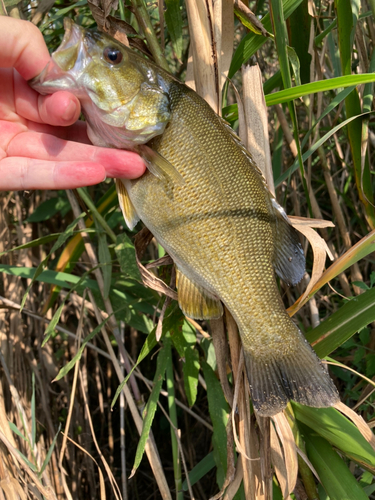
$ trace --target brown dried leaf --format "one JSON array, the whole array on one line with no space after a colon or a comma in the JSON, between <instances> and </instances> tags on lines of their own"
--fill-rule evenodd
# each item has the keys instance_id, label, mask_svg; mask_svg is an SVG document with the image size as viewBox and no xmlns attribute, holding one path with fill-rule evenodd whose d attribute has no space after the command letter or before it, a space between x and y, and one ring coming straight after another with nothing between
<instances>
[{"instance_id":1,"label":"brown dried leaf","mask_svg":"<svg viewBox=\"0 0 375 500\"><path fill-rule=\"evenodd\" d=\"M211 5L203 0L187 0L186 5L193 57L194 75L197 93L207 101L214 111L219 112L219 103L217 83L216 79L217 69L213 63L213 58L215 55L213 49L213 41L211 36L212 28L210 21L212 18Z\"/></svg>"},{"instance_id":2,"label":"brown dried leaf","mask_svg":"<svg viewBox=\"0 0 375 500\"><path fill-rule=\"evenodd\" d=\"M289 315L291 316L297 312L302 306L304 300L309 294L322 275L325 266L326 254L333 260L332 254L325 241L311 226L307 221L302 221L298 218L293 217L291 220L293 226L306 237L312 246L314 258L310 282L302 296L298 300L298 304L296 303L290 308L288 310Z\"/></svg>"},{"instance_id":3,"label":"brown dried leaf","mask_svg":"<svg viewBox=\"0 0 375 500\"><path fill-rule=\"evenodd\" d=\"M137 35L137 33L131 25L122 20L109 15L105 16L105 11L101 8L100 3L96 0L92 1L88 0L88 4L99 29L107 33L121 43L128 47L130 46L140 51L150 58L152 58L151 54L148 49L146 44L140 38L134 37L128 38L128 35Z\"/></svg>"},{"instance_id":4,"label":"brown dried leaf","mask_svg":"<svg viewBox=\"0 0 375 500\"><path fill-rule=\"evenodd\" d=\"M223 498L223 500L232 500L233 498L236 494L241 484L243 477L243 472L242 461L238 460L235 474L234 478L232 482L227 489Z\"/></svg>"},{"instance_id":5,"label":"brown dried leaf","mask_svg":"<svg viewBox=\"0 0 375 500\"><path fill-rule=\"evenodd\" d=\"M244 18L253 26L253 30L255 33L259 33L265 37L269 37L269 34L263 25L252 11L240 0L234 0L235 11L240 20Z\"/></svg>"},{"instance_id":6,"label":"brown dried leaf","mask_svg":"<svg viewBox=\"0 0 375 500\"><path fill-rule=\"evenodd\" d=\"M283 452L276 432L273 426L271 426L271 458L272 464L276 474L283 497L283 498L287 498L289 495L288 477L286 465L284 458Z\"/></svg>"},{"instance_id":7,"label":"brown dried leaf","mask_svg":"<svg viewBox=\"0 0 375 500\"><path fill-rule=\"evenodd\" d=\"M288 217L291 221L293 226L295 226L297 230L299 225L300 226L308 226L314 228L318 228L335 227L335 224L331 221L321 219L317 219L304 217L292 216L288 216Z\"/></svg>"},{"instance_id":8,"label":"brown dried leaf","mask_svg":"<svg viewBox=\"0 0 375 500\"><path fill-rule=\"evenodd\" d=\"M272 419L275 425L277 433L282 445L287 475L287 482L289 490L287 493L291 493L294 489L297 481L298 469L298 462L296 446L292 430L284 413L280 413L275 415Z\"/></svg>"},{"instance_id":9,"label":"brown dried leaf","mask_svg":"<svg viewBox=\"0 0 375 500\"><path fill-rule=\"evenodd\" d=\"M146 286L166 295L172 299L177 300L177 292L173 290L160 279L148 270L141 262L141 260L148 245L151 241L153 237L152 233L145 227L135 236L134 244L135 246L136 258L137 264L141 274L142 280L145 285Z\"/></svg>"},{"instance_id":10,"label":"brown dried leaf","mask_svg":"<svg viewBox=\"0 0 375 500\"><path fill-rule=\"evenodd\" d=\"M273 194L275 193L270 150L268 130L268 114L263 91L262 76L259 66L246 66L242 68L243 86L243 98L245 111L246 127L246 138L245 145L253 157L256 164L263 174L267 182L268 187Z\"/></svg>"}]
</instances>

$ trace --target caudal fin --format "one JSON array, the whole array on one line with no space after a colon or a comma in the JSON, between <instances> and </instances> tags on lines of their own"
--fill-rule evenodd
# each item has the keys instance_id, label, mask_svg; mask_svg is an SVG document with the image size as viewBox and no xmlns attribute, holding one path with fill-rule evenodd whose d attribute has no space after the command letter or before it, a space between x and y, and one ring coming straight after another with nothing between
<instances>
[{"instance_id":1,"label":"caudal fin","mask_svg":"<svg viewBox=\"0 0 375 500\"><path fill-rule=\"evenodd\" d=\"M336 388L322 363L305 339L301 336L301 340L297 351L282 356L278 353L269 356L266 360L255 356L244 350L245 361L251 392L254 407L260 416L272 416L284 409L288 401L292 400L311 407L331 407L339 401L339 396Z\"/></svg>"}]
</instances>

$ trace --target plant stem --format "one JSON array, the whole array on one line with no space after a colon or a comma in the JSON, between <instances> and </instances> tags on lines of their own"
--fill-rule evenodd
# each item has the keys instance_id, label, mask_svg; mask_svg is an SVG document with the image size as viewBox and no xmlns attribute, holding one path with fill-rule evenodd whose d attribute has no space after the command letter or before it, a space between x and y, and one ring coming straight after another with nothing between
<instances>
[{"instance_id":1,"label":"plant stem","mask_svg":"<svg viewBox=\"0 0 375 500\"><path fill-rule=\"evenodd\" d=\"M166 381L168 396L168 404L169 414L173 427L171 425L171 437L173 461L174 472L176 491L176 500L183 500L181 469L177 439L175 433L178 428L177 413L176 409L174 385L173 366L172 356L169 356L166 369Z\"/></svg>"},{"instance_id":2,"label":"plant stem","mask_svg":"<svg viewBox=\"0 0 375 500\"><path fill-rule=\"evenodd\" d=\"M109 226L102 215L99 212L97 208L90 197L87 195L86 191L82 188L78 188L77 190L80 196L84 202L90 210L104 230L114 243L116 243L117 239L116 235Z\"/></svg>"},{"instance_id":3,"label":"plant stem","mask_svg":"<svg viewBox=\"0 0 375 500\"><path fill-rule=\"evenodd\" d=\"M134 9L136 18L138 23L140 27L143 31L145 35L150 50L155 59L156 64L157 64L164 69L169 72L169 67L165 57L162 52L161 48L158 41L152 24L147 10L144 4L143 0L131 0L131 3Z\"/></svg>"}]
</instances>

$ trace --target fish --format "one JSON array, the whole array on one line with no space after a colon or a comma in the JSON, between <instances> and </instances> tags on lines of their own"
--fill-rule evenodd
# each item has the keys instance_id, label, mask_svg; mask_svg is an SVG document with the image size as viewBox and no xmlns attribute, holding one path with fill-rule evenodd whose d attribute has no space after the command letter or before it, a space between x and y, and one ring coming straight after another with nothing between
<instances>
[{"instance_id":1,"label":"fish","mask_svg":"<svg viewBox=\"0 0 375 500\"><path fill-rule=\"evenodd\" d=\"M312 407L331 407L339 401L338 392L327 370L286 311L279 292L276 275L291 286L302 280L305 270L305 258L300 241L285 212L268 189L262 174L234 131L199 95L164 70L104 33L86 29L65 18L65 37L43 72L28 83L43 95L67 89L79 98L87 124L88 136L94 145L137 151L144 159L147 166L146 174L135 180L117 179L116 183L121 207L128 227L132 230L140 219L173 259L176 269L176 281L179 307L187 317L200 320L218 319L223 315L224 305L234 317L239 329L253 406L259 416L269 417L281 412L290 400Z\"/></svg>"}]
</instances>

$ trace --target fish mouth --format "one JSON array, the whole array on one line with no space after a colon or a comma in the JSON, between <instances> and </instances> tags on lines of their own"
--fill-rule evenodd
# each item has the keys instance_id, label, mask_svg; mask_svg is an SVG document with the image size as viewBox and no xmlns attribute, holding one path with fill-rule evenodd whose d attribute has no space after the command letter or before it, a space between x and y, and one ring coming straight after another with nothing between
<instances>
[{"instance_id":1,"label":"fish mouth","mask_svg":"<svg viewBox=\"0 0 375 500\"><path fill-rule=\"evenodd\" d=\"M28 82L30 86L42 94L49 94L58 90L70 90L77 89L77 77L87 63L89 57L85 45L85 33L84 29L76 24L69 18L64 18L64 27L65 31L63 39L56 51L52 53L50 61L41 73Z\"/></svg>"}]
</instances>

